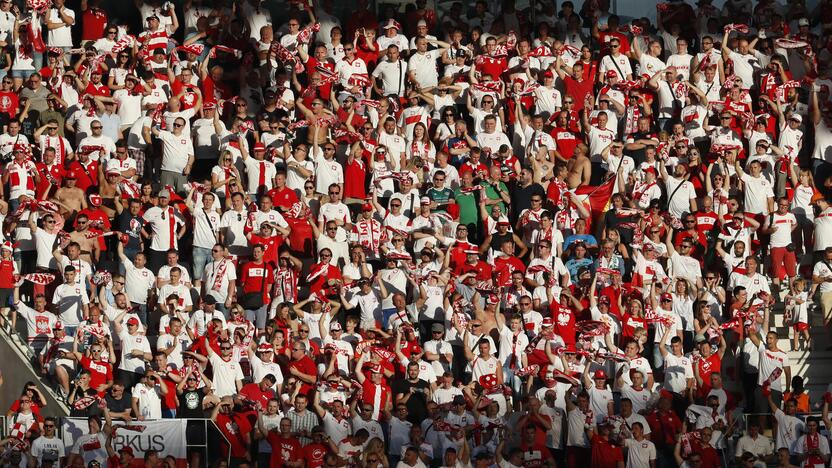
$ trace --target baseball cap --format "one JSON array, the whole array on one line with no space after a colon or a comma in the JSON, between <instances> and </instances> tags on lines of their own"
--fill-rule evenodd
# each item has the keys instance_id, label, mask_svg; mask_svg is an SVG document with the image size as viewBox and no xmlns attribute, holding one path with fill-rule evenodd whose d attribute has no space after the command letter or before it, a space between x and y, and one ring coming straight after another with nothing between
<instances>
[{"instance_id":1,"label":"baseball cap","mask_svg":"<svg viewBox=\"0 0 832 468\"><path fill-rule=\"evenodd\" d=\"M257 348L257 352L274 352L274 346L268 343L260 343Z\"/></svg>"},{"instance_id":2,"label":"baseball cap","mask_svg":"<svg viewBox=\"0 0 832 468\"><path fill-rule=\"evenodd\" d=\"M434 332L440 332L444 331L444 326L440 323L434 323L431 327L431 331Z\"/></svg>"},{"instance_id":3,"label":"baseball cap","mask_svg":"<svg viewBox=\"0 0 832 468\"><path fill-rule=\"evenodd\" d=\"M342 329L342 327L339 322L332 322L329 327L329 330L332 331L341 331Z\"/></svg>"},{"instance_id":4,"label":"baseball cap","mask_svg":"<svg viewBox=\"0 0 832 468\"><path fill-rule=\"evenodd\" d=\"M137 325L140 323L138 319L134 317L132 317L127 320L127 325Z\"/></svg>"},{"instance_id":5,"label":"baseball cap","mask_svg":"<svg viewBox=\"0 0 832 468\"><path fill-rule=\"evenodd\" d=\"M203 110L213 110L216 108L216 104L213 102L207 102L203 104Z\"/></svg>"},{"instance_id":6,"label":"baseball cap","mask_svg":"<svg viewBox=\"0 0 832 468\"><path fill-rule=\"evenodd\" d=\"M604 379L604 380L608 377L603 369L599 369L595 371L593 377L595 379Z\"/></svg>"},{"instance_id":7,"label":"baseball cap","mask_svg":"<svg viewBox=\"0 0 832 468\"><path fill-rule=\"evenodd\" d=\"M402 29L401 28L400 24L396 21L394 19L390 18L383 28L383 29L387 29L394 28L398 30Z\"/></svg>"},{"instance_id":8,"label":"baseball cap","mask_svg":"<svg viewBox=\"0 0 832 468\"><path fill-rule=\"evenodd\" d=\"M209 295L203 300L204 304L211 305L215 305L217 302L215 297Z\"/></svg>"},{"instance_id":9,"label":"baseball cap","mask_svg":"<svg viewBox=\"0 0 832 468\"><path fill-rule=\"evenodd\" d=\"M800 18L798 21L798 26L809 26L810 24L809 20L808 19L804 17L805 18Z\"/></svg>"},{"instance_id":10,"label":"baseball cap","mask_svg":"<svg viewBox=\"0 0 832 468\"><path fill-rule=\"evenodd\" d=\"M553 321L551 317L547 317L543 319L541 323L541 326L545 327L549 327L553 326Z\"/></svg>"},{"instance_id":11,"label":"baseball cap","mask_svg":"<svg viewBox=\"0 0 832 468\"><path fill-rule=\"evenodd\" d=\"M696 344L707 342L707 338L702 334L701 333L696 335L694 340Z\"/></svg>"},{"instance_id":12,"label":"baseball cap","mask_svg":"<svg viewBox=\"0 0 832 468\"><path fill-rule=\"evenodd\" d=\"M617 75L616 71L612 70L608 70L605 75L606 78L610 78L618 76Z\"/></svg>"},{"instance_id":13,"label":"baseball cap","mask_svg":"<svg viewBox=\"0 0 832 468\"><path fill-rule=\"evenodd\" d=\"M790 120L792 120L803 123L802 122L802 120L803 120L801 115L796 113L794 113L790 116Z\"/></svg>"},{"instance_id":14,"label":"baseball cap","mask_svg":"<svg viewBox=\"0 0 832 468\"><path fill-rule=\"evenodd\" d=\"M366 203L362 205L362 211L366 212L373 211L373 207L371 204L367 203Z\"/></svg>"},{"instance_id":15,"label":"baseball cap","mask_svg":"<svg viewBox=\"0 0 832 468\"><path fill-rule=\"evenodd\" d=\"M165 189L159 191L158 196L160 198L170 198L170 194L169 190Z\"/></svg>"},{"instance_id":16,"label":"baseball cap","mask_svg":"<svg viewBox=\"0 0 832 468\"><path fill-rule=\"evenodd\" d=\"M421 197L420 202L421 205L429 205L431 202L430 198L428 197Z\"/></svg>"},{"instance_id":17,"label":"baseball cap","mask_svg":"<svg viewBox=\"0 0 832 468\"><path fill-rule=\"evenodd\" d=\"M96 207L97 207L101 206L102 202L102 197L98 194L90 194L89 196L89 200L90 204Z\"/></svg>"},{"instance_id":18,"label":"baseball cap","mask_svg":"<svg viewBox=\"0 0 832 468\"><path fill-rule=\"evenodd\" d=\"M64 177L64 179L77 179L77 175L75 171L73 170L69 170Z\"/></svg>"},{"instance_id":19,"label":"baseball cap","mask_svg":"<svg viewBox=\"0 0 832 468\"><path fill-rule=\"evenodd\" d=\"M660 298L661 301L672 301L672 295L669 293L663 293Z\"/></svg>"},{"instance_id":20,"label":"baseball cap","mask_svg":"<svg viewBox=\"0 0 832 468\"><path fill-rule=\"evenodd\" d=\"M62 321L59 320L54 324L53 329L54 330L62 330L64 329L64 325Z\"/></svg>"},{"instance_id":21,"label":"baseball cap","mask_svg":"<svg viewBox=\"0 0 832 468\"><path fill-rule=\"evenodd\" d=\"M254 152L259 151L264 151L267 149L266 148L265 144L261 142L256 142L253 148Z\"/></svg>"}]
</instances>

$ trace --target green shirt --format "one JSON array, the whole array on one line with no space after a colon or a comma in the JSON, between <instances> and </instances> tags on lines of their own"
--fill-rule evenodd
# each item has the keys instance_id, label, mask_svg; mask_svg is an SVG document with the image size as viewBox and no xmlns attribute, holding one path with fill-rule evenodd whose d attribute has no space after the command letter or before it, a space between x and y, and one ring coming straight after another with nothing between
<instances>
[{"instance_id":1,"label":"green shirt","mask_svg":"<svg viewBox=\"0 0 832 468\"><path fill-rule=\"evenodd\" d=\"M454 198L454 192L450 189L446 187L442 189L431 188L426 192L426 196L439 205L435 211L446 211L446 207L444 205Z\"/></svg>"},{"instance_id":2,"label":"green shirt","mask_svg":"<svg viewBox=\"0 0 832 468\"><path fill-rule=\"evenodd\" d=\"M499 206L504 214L508 213L506 206L496 189L494 185L487 181L483 181L480 185L484 187L485 191L485 195L488 200L500 200ZM507 186L502 181L498 182L500 190L503 192L507 192L508 190ZM493 205L488 205L489 212Z\"/></svg>"},{"instance_id":3,"label":"green shirt","mask_svg":"<svg viewBox=\"0 0 832 468\"><path fill-rule=\"evenodd\" d=\"M455 189L455 200L460 209L460 218L459 222L462 224L476 224L478 220L478 195L477 191L466 193L463 192L459 189Z\"/></svg>"}]
</instances>

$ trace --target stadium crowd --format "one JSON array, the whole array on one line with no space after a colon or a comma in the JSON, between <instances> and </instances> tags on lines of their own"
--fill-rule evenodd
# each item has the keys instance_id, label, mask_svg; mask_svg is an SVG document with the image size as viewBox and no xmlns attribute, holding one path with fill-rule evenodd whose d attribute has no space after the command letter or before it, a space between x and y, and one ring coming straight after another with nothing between
<instances>
[{"instance_id":1,"label":"stadium crowd","mask_svg":"<svg viewBox=\"0 0 832 468\"><path fill-rule=\"evenodd\" d=\"M42 382L4 381L22 392L8 411L0 465L24 467L185 466L167 454L114 445L115 429L158 419L188 418L187 443L211 447L186 454L192 466L272 467L614 467L829 466L830 393L811 399L801 376L791 374L791 350L824 351L832 326L832 1L738 0L658 3L648 17L618 17L607 0L566 1L488 0L386 5L357 0L345 16L332 0L284 3L255 0L135 0L134 4L93 0L0 0L0 218L0 322L4 337L31 349ZM89 430L67 446L60 437L61 419L40 416L47 402L44 383ZM223 437L206 441L199 418L212 419Z\"/></svg>"}]
</instances>

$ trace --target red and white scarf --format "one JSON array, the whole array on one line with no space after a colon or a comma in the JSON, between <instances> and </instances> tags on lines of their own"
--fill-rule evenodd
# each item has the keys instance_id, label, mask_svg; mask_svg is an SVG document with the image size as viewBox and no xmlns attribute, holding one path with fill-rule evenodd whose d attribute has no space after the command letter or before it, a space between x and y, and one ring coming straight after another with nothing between
<instances>
[{"instance_id":1,"label":"red and white scarf","mask_svg":"<svg viewBox=\"0 0 832 468\"><path fill-rule=\"evenodd\" d=\"M276 296L282 296L283 301L296 302L297 300L297 290L298 278L295 272L290 268L279 268L275 273L275 282L274 287Z\"/></svg>"},{"instance_id":2,"label":"red and white scarf","mask_svg":"<svg viewBox=\"0 0 832 468\"><path fill-rule=\"evenodd\" d=\"M382 224L378 221L374 219L370 219L366 220L361 220L356 223L354 228L357 235L359 243L365 251L370 251L377 255L378 255L380 245L384 241L386 241L386 230L382 230Z\"/></svg>"},{"instance_id":3,"label":"red and white scarf","mask_svg":"<svg viewBox=\"0 0 832 468\"><path fill-rule=\"evenodd\" d=\"M224 276L228 267L229 261L226 259L224 257L216 268L214 272L214 276L211 289L214 291L220 292Z\"/></svg>"}]
</instances>

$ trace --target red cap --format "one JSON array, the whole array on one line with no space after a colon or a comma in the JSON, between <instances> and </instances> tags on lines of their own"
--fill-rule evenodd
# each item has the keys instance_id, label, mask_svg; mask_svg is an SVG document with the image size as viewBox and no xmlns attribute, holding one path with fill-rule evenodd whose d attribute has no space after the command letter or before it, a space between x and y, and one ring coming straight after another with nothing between
<instances>
[{"instance_id":1,"label":"red cap","mask_svg":"<svg viewBox=\"0 0 832 468\"><path fill-rule=\"evenodd\" d=\"M506 226L504 227L509 227L511 226L509 222L507 221L498 221L496 225L497 227Z\"/></svg>"},{"instance_id":2,"label":"red cap","mask_svg":"<svg viewBox=\"0 0 832 468\"><path fill-rule=\"evenodd\" d=\"M598 369L600 370L596 370L593 376L594 379L602 379L606 380L607 376L604 370L602 369Z\"/></svg>"},{"instance_id":3,"label":"red cap","mask_svg":"<svg viewBox=\"0 0 832 468\"><path fill-rule=\"evenodd\" d=\"M126 453L132 456L134 456L134 452L131 446L124 446L123 447L119 449L119 453Z\"/></svg>"},{"instance_id":4,"label":"red cap","mask_svg":"<svg viewBox=\"0 0 832 468\"><path fill-rule=\"evenodd\" d=\"M203 104L203 110L212 110L216 108L216 103L212 102L207 102Z\"/></svg>"},{"instance_id":5,"label":"red cap","mask_svg":"<svg viewBox=\"0 0 832 468\"><path fill-rule=\"evenodd\" d=\"M69 170L64 177L66 179L77 179L77 175L75 171L73 170Z\"/></svg>"},{"instance_id":6,"label":"red cap","mask_svg":"<svg viewBox=\"0 0 832 468\"><path fill-rule=\"evenodd\" d=\"M64 325L62 321L58 320L53 327L53 330L62 330L64 329Z\"/></svg>"},{"instance_id":7,"label":"red cap","mask_svg":"<svg viewBox=\"0 0 832 468\"><path fill-rule=\"evenodd\" d=\"M608 70L605 75L606 78L610 78L618 76L617 75L616 71L612 70Z\"/></svg>"},{"instance_id":8,"label":"red cap","mask_svg":"<svg viewBox=\"0 0 832 468\"><path fill-rule=\"evenodd\" d=\"M101 206L102 202L102 197L98 194L90 194L89 197L90 204L96 207L97 207Z\"/></svg>"},{"instance_id":9,"label":"red cap","mask_svg":"<svg viewBox=\"0 0 832 468\"><path fill-rule=\"evenodd\" d=\"M140 323L138 319L134 317L132 317L127 320L127 325L139 325L139 323Z\"/></svg>"},{"instance_id":10,"label":"red cap","mask_svg":"<svg viewBox=\"0 0 832 468\"><path fill-rule=\"evenodd\" d=\"M546 78L553 78L554 76L554 75L551 70L546 70L543 75L545 79Z\"/></svg>"},{"instance_id":11,"label":"red cap","mask_svg":"<svg viewBox=\"0 0 832 468\"><path fill-rule=\"evenodd\" d=\"M658 175L656 170L654 166L653 168L652 166L650 167L645 168L647 169L643 169L643 172L646 173L651 173L655 176L657 176Z\"/></svg>"},{"instance_id":12,"label":"red cap","mask_svg":"<svg viewBox=\"0 0 832 468\"><path fill-rule=\"evenodd\" d=\"M256 142L258 143L255 143L254 148L253 148L255 152L260 151L266 151L266 147L264 143L260 142Z\"/></svg>"},{"instance_id":13,"label":"red cap","mask_svg":"<svg viewBox=\"0 0 832 468\"><path fill-rule=\"evenodd\" d=\"M551 317L547 317L543 319L541 325L544 327L549 327L553 326L553 321Z\"/></svg>"},{"instance_id":14,"label":"red cap","mask_svg":"<svg viewBox=\"0 0 832 468\"><path fill-rule=\"evenodd\" d=\"M421 346L417 345L414 345L411 349L412 354L418 354L422 353L423 350L422 350Z\"/></svg>"},{"instance_id":15,"label":"red cap","mask_svg":"<svg viewBox=\"0 0 832 468\"><path fill-rule=\"evenodd\" d=\"M362 211L365 212L373 211L373 207L371 204L367 203L366 203L362 205Z\"/></svg>"},{"instance_id":16,"label":"red cap","mask_svg":"<svg viewBox=\"0 0 832 468\"><path fill-rule=\"evenodd\" d=\"M663 293L660 299L663 301L672 301L672 295L669 293Z\"/></svg>"}]
</instances>

